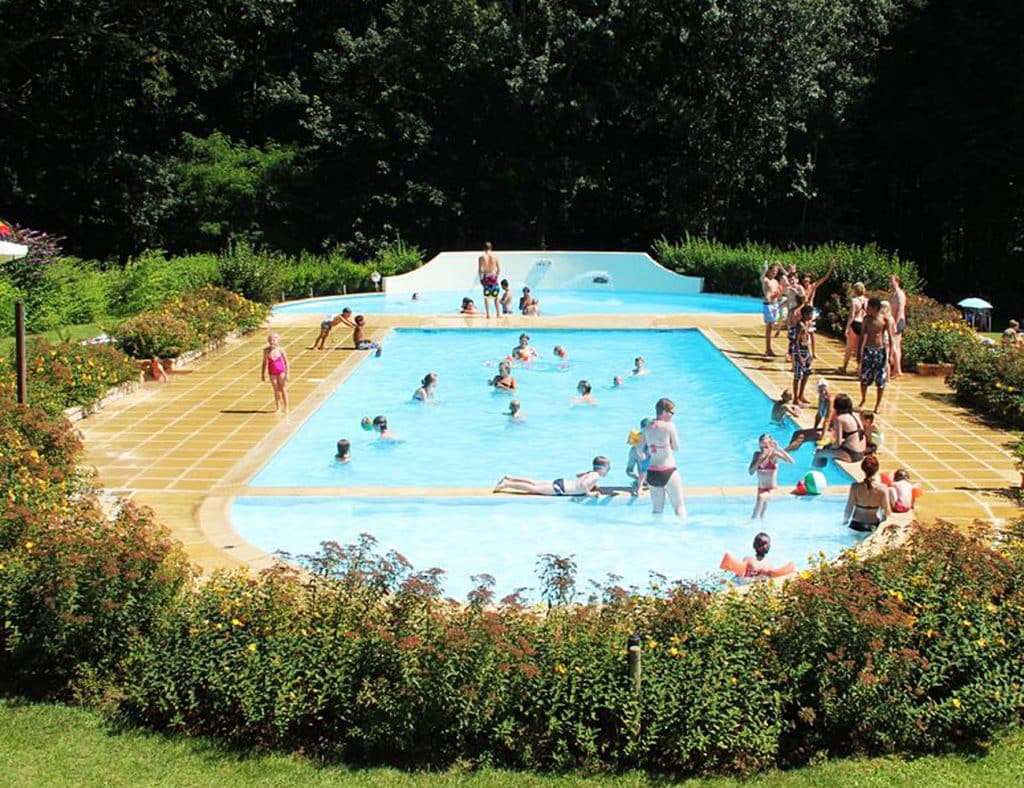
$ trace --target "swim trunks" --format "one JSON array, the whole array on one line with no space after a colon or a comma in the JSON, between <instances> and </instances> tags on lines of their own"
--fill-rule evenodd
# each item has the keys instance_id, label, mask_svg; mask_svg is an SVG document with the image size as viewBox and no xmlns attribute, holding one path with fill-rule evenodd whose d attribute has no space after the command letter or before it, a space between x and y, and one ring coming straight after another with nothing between
<instances>
[{"instance_id":1,"label":"swim trunks","mask_svg":"<svg viewBox=\"0 0 1024 788\"><path fill-rule=\"evenodd\" d=\"M481 277L481 282L483 289L483 295L485 298L489 297L493 297L497 298L500 294L499 279L497 274L486 274Z\"/></svg>"},{"instance_id":2,"label":"swim trunks","mask_svg":"<svg viewBox=\"0 0 1024 788\"><path fill-rule=\"evenodd\" d=\"M901 334L904 332L906 325L906 319L901 318L896 324L895 330L897 334Z\"/></svg>"},{"instance_id":3,"label":"swim trunks","mask_svg":"<svg viewBox=\"0 0 1024 788\"><path fill-rule=\"evenodd\" d=\"M770 325L776 322L778 314L778 309L774 303L766 302L762 302L762 309L763 321L766 325Z\"/></svg>"},{"instance_id":4,"label":"swim trunks","mask_svg":"<svg viewBox=\"0 0 1024 788\"><path fill-rule=\"evenodd\" d=\"M800 323L797 323L792 326L790 326L787 332L788 346L787 356L793 357L797 346L797 337L800 327Z\"/></svg>"},{"instance_id":5,"label":"swim trunks","mask_svg":"<svg viewBox=\"0 0 1024 788\"><path fill-rule=\"evenodd\" d=\"M848 526L853 530L860 532L873 532L878 527L879 523L868 523L857 521L851 521Z\"/></svg>"},{"instance_id":6,"label":"swim trunks","mask_svg":"<svg viewBox=\"0 0 1024 788\"><path fill-rule=\"evenodd\" d=\"M676 467L664 469L649 469L647 472L647 484L651 487L666 487L672 476L676 471Z\"/></svg>"},{"instance_id":7,"label":"swim trunks","mask_svg":"<svg viewBox=\"0 0 1024 788\"><path fill-rule=\"evenodd\" d=\"M358 344L356 349L363 350L378 349L379 345L375 342L368 340L361 340Z\"/></svg>"},{"instance_id":8,"label":"swim trunks","mask_svg":"<svg viewBox=\"0 0 1024 788\"><path fill-rule=\"evenodd\" d=\"M888 365L886 347L866 347L863 352L859 376L861 384L868 386L875 384L881 389L886 387Z\"/></svg>"},{"instance_id":9,"label":"swim trunks","mask_svg":"<svg viewBox=\"0 0 1024 788\"><path fill-rule=\"evenodd\" d=\"M320 327L322 331L329 331L332 327L332 319L328 318L321 322Z\"/></svg>"},{"instance_id":10,"label":"swim trunks","mask_svg":"<svg viewBox=\"0 0 1024 788\"><path fill-rule=\"evenodd\" d=\"M799 345L794 359L794 377L801 377L799 378L809 377L812 371L812 356L809 346Z\"/></svg>"}]
</instances>

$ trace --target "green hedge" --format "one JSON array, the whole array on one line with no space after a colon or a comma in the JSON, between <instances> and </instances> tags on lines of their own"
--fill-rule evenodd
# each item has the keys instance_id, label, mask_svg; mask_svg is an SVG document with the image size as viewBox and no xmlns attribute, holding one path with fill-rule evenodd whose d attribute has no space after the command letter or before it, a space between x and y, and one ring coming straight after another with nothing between
<instances>
[{"instance_id":1,"label":"green hedge","mask_svg":"<svg viewBox=\"0 0 1024 788\"><path fill-rule=\"evenodd\" d=\"M947 382L956 392L958 400L976 409L981 413L1013 426L1024 427L1024 348L1019 347L991 346L975 342L958 348L954 361L955 367Z\"/></svg>"}]
</instances>

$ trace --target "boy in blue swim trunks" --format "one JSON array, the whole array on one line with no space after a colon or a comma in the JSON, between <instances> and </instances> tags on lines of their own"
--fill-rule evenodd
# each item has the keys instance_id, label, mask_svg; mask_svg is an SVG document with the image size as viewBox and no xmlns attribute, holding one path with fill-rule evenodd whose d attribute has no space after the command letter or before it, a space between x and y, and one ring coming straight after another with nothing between
<instances>
[{"instance_id":1,"label":"boy in blue swim trunks","mask_svg":"<svg viewBox=\"0 0 1024 788\"><path fill-rule=\"evenodd\" d=\"M595 497L599 495L598 483L610 471L610 460L602 455L593 458L592 471L581 472L572 477L558 478L550 482L543 482L528 478L503 476L494 489L494 493L515 493L554 496L585 496Z\"/></svg>"},{"instance_id":2,"label":"boy in blue swim trunks","mask_svg":"<svg viewBox=\"0 0 1024 788\"><path fill-rule=\"evenodd\" d=\"M804 395L807 383L812 371L812 353L810 345L811 331L814 309L809 305L801 306L800 321L796 328L792 353L794 402L799 405L810 404Z\"/></svg>"},{"instance_id":3,"label":"boy in blue swim trunks","mask_svg":"<svg viewBox=\"0 0 1024 788\"><path fill-rule=\"evenodd\" d=\"M858 347L858 356L860 360L860 383L861 399L857 409L863 407L868 387L874 384L876 388L876 398L874 410L878 411L887 382L888 364L887 344L891 344L891 339L894 329L891 317L881 313L881 301L878 297L869 298Z\"/></svg>"}]
</instances>

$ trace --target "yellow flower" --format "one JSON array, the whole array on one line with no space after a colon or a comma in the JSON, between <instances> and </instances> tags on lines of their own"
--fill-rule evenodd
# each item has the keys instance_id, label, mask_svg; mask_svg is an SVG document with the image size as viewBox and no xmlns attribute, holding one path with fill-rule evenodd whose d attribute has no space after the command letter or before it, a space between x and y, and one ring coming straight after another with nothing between
<instances>
[{"instance_id":1,"label":"yellow flower","mask_svg":"<svg viewBox=\"0 0 1024 788\"><path fill-rule=\"evenodd\" d=\"M986 610L990 613L995 613L999 611L996 605L990 602L986 604Z\"/></svg>"},{"instance_id":2,"label":"yellow flower","mask_svg":"<svg viewBox=\"0 0 1024 788\"><path fill-rule=\"evenodd\" d=\"M250 643L247 647L248 651L252 652L256 652L257 650L257 644L255 643Z\"/></svg>"},{"instance_id":3,"label":"yellow flower","mask_svg":"<svg viewBox=\"0 0 1024 788\"><path fill-rule=\"evenodd\" d=\"M761 633L765 636L769 636L772 634L772 630L768 628L764 628Z\"/></svg>"},{"instance_id":4,"label":"yellow flower","mask_svg":"<svg viewBox=\"0 0 1024 788\"><path fill-rule=\"evenodd\" d=\"M972 627L972 622L966 619L965 619L961 621L961 625L965 628L969 628Z\"/></svg>"},{"instance_id":5,"label":"yellow flower","mask_svg":"<svg viewBox=\"0 0 1024 788\"><path fill-rule=\"evenodd\" d=\"M954 707L958 709L961 708L961 701L957 698L953 698L951 702Z\"/></svg>"},{"instance_id":6,"label":"yellow flower","mask_svg":"<svg viewBox=\"0 0 1024 788\"><path fill-rule=\"evenodd\" d=\"M979 648L985 648L987 644L987 642L986 638L982 637L983 638L980 638L976 641Z\"/></svg>"},{"instance_id":7,"label":"yellow flower","mask_svg":"<svg viewBox=\"0 0 1024 788\"><path fill-rule=\"evenodd\" d=\"M667 653L671 656L680 656L681 652L675 646L668 648Z\"/></svg>"},{"instance_id":8,"label":"yellow flower","mask_svg":"<svg viewBox=\"0 0 1024 788\"><path fill-rule=\"evenodd\" d=\"M24 546L26 550L31 550L35 545L35 543L31 541L26 541Z\"/></svg>"},{"instance_id":9,"label":"yellow flower","mask_svg":"<svg viewBox=\"0 0 1024 788\"><path fill-rule=\"evenodd\" d=\"M659 643L652 639L648 639L647 644L647 648L650 650L656 649L659 645Z\"/></svg>"},{"instance_id":10,"label":"yellow flower","mask_svg":"<svg viewBox=\"0 0 1024 788\"><path fill-rule=\"evenodd\" d=\"M231 623L234 627L239 627L243 626L243 625L242 621L237 618L232 618Z\"/></svg>"},{"instance_id":11,"label":"yellow flower","mask_svg":"<svg viewBox=\"0 0 1024 788\"><path fill-rule=\"evenodd\" d=\"M562 664L559 663L554 666L554 671L560 674L564 674L567 672L567 668Z\"/></svg>"}]
</instances>

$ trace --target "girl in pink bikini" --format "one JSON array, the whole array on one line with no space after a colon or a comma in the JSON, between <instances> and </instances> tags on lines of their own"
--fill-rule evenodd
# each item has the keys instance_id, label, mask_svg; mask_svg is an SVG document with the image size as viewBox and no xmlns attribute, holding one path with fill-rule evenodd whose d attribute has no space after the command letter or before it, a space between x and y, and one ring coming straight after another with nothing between
<instances>
[{"instance_id":1,"label":"girl in pink bikini","mask_svg":"<svg viewBox=\"0 0 1024 788\"><path fill-rule=\"evenodd\" d=\"M767 434L762 434L759 439L759 450L754 453L748 468L750 474L757 474L758 486L756 499L751 519L764 519L768 500L772 497L778 486L777 477L778 459L792 464L794 460L786 451L779 447L771 436Z\"/></svg>"},{"instance_id":2,"label":"girl in pink bikini","mask_svg":"<svg viewBox=\"0 0 1024 788\"><path fill-rule=\"evenodd\" d=\"M288 369L288 362L286 354L280 343L280 336L274 332L267 336L268 345L263 350L261 373L261 380L265 380L269 374L275 401L275 413L283 409L283 413L287 416L288 408L288 400L286 388Z\"/></svg>"}]
</instances>

